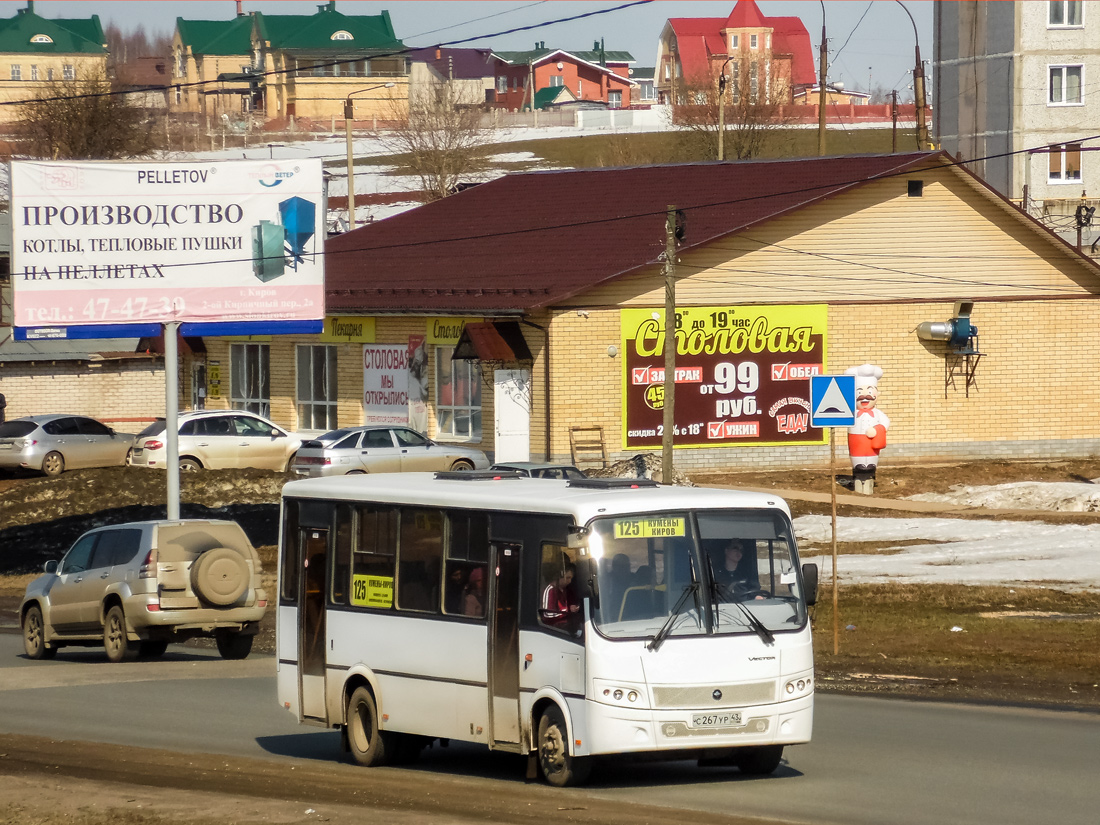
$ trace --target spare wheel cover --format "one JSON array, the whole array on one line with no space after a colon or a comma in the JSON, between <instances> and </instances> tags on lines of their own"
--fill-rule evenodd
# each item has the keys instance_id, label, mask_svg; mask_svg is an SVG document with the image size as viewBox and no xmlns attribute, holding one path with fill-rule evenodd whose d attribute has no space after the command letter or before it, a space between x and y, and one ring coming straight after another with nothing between
<instances>
[{"instance_id":1,"label":"spare wheel cover","mask_svg":"<svg viewBox=\"0 0 1100 825\"><path fill-rule=\"evenodd\" d=\"M222 547L204 551L192 565L191 572L192 587L197 596L211 604L219 606L231 605L240 599L248 589L250 582L250 571L244 558L236 550Z\"/></svg>"}]
</instances>

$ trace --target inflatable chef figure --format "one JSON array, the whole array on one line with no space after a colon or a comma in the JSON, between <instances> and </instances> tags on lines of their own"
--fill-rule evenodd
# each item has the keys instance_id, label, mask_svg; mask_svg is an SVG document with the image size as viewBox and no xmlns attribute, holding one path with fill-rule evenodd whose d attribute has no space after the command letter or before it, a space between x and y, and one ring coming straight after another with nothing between
<instances>
[{"instance_id":1,"label":"inflatable chef figure","mask_svg":"<svg viewBox=\"0 0 1100 825\"><path fill-rule=\"evenodd\" d=\"M889 418L877 408L878 380L883 374L882 368L869 364L846 369L846 374L855 375L856 399L856 422L848 431L848 448L853 469L854 491L868 495L873 493L879 453L886 446L886 433L890 425Z\"/></svg>"}]
</instances>

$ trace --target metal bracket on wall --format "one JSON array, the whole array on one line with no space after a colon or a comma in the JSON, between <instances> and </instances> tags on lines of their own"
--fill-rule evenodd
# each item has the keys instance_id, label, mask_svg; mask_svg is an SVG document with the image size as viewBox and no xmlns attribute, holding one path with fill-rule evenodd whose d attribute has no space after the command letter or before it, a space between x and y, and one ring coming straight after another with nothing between
<instances>
[{"instance_id":1,"label":"metal bracket on wall","mask_svg":"<svg viewBox=\"0 0 1100 825\"><path fill-rule=\"evenodd\" d=\"M963 382L965 395L968 399L971 386L976 386L976 369L983 355L978 348L978 339L976 334L967 338L965 345L956 349L949 348L945 356L945 400L950 389L958 390L958 381Z\"/></svg>"}]
</instances>

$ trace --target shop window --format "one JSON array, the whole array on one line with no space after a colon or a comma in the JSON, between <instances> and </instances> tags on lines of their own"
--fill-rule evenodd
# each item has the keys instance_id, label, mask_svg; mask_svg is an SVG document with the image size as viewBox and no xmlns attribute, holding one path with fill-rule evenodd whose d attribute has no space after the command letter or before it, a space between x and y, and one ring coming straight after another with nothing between
<instances>
[{"instance_id":1,"label":"shop window","mask_svg":"<svg viewBox=\"0 0 1100 825\"><path fill-rule=\"evenodd\" d=\"M452 359L453 348L438 346L436 350L436 405L437 433L440 438L454 440L481 440L481 378L480 363L476 361Z\"/></svg>"},{"instance_id":2,"label":"shop window","mask_svg":"<svg viewBox=\"0 0 1100 825\"><path fill-rule=\"evenodd\" d=\"M270 415L270 347L265 344L232 344L230 351L231 389L230 400L232 408L246 410L265 417Z\"/></svg>"},{"instance_id":3,"label":"shop window","mask_svg":"<svg viewBox=\"0 0 1100 825\"><path fill-rule=\"evenodd\" d=\"M302 345L297 347L297 398L298 426L303 429L328 430L337 428L337 347L329 345Z\"/></svg>"}]
</instances>

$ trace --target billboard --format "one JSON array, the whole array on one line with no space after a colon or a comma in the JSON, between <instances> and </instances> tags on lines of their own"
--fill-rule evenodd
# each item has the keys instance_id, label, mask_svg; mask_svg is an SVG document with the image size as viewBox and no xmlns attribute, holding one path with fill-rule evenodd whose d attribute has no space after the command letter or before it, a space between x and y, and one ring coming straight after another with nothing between
<instances>
[{"instance_id":1,"label":"billboard","mask_svg":"<svg viewBox=\"0 0 1100 825\"><path fill-rule=\"evenodd\" d=\"M363 345L363 404L365 424L408 424L410 411L409 404L409 346L405 344L395 345Z\"/></svg>"},{"instance_id":2,"label":"billboard","mask_svg":"<svg viewBox=\"0 0 1100 825\"><path fill-rule=\"evenodd\" d=\"M269 331L324 318L323 244L325 239L321 161L317 158L283 161L232 161L184 163L12 161L11 168L12 266L14 325L21 328L105 327L178 322L198 325L266 322Z\"/></svg>"},{"instance_id":3,"label":"billboard","mask_svg":"<svg viewBox=\"0 0 1100 825\"><path fill-rule=\"evenodd\" d=\"M810 428L810 376L825 374L827 306L823 305L796 306L722 306L678 308L676 315L676 365L674 414L676 447L726 447L825 443L823 430ZM624 449L662 447L664 404L664 310L629 309L621 311Z\"/></svg>"}]
</instances>

